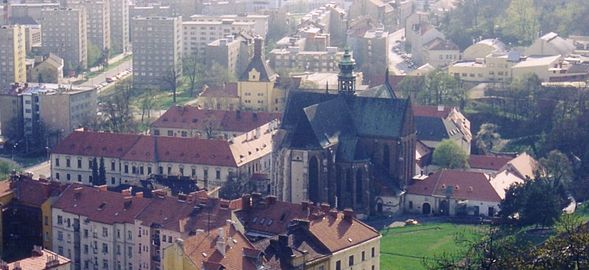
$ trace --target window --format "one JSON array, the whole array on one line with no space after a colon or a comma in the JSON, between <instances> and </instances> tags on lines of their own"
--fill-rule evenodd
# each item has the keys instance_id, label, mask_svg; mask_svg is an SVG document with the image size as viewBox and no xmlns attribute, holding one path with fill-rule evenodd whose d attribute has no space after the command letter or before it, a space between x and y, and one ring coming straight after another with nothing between
<instances>
[{"instance_id":1,"label":"window","mask_svg":"<svg viewBox=\"0 0 589 270\"><path fill-rule=\"evenodd\" d=\"M170 175L171 175L172 168L170 167L171 166L167 167L167 174Z\"/></svg>"},{"instance_id":2,"label":"window","mask_svg":"<svg viewBox=\"0 0 589 270\"><path fill-rule=\"evenodd\" d=\"M71 180L71 176L68 172L68 174L66 174L66 180L69 181Z\"/></svg>"},{"instance_id":3,"label":"window","mask_svg":"<svg viewBox=\"0 0 589 270\"><path fill-rule=\"evenodd\" d=\"M59 215L57 217L57 223L58 225L62 225L63 223L63 217Z\"/></svg>"},{"instance_id":4,"label":"window","mask_svg":"<svg viewBox=\"0 0 589 270\"><path fill-rule=\"evenodd\" d=\"M154 136L159 136L160 135L160 131L157 129L155 129L154 132Z\"/></svg>"},{"instance_id":5,"label":"window","mask_svg":"<svg viewBox=\"0 0 589 270\"><path fill-rule=\"evenodd\" d=\"M409 201L409 207L408 205L409 209L413 209L413 202L411 201Z\"/></svg>"},{"instance_id":6,"label":"window","mask_svg":"<svg viewBox=\"0 0 589 270\"><path fill-rule=\"evenodd\" d=\"M63 241L63 232L62 231L58 231L57 239L60 241Z\"/></svg>"},{"instance_id":7,"label":"window","mask_svg":"<svg viewBox=\"0 0 589 270\"><path fill-rule=\"evenodd\" d=\"M127 240L128 238L128 240L132 240L132 233L129 229L128 234Z\"/></svg>"},{"instance_id":8,"label":"window","mask_svg":"<svg viewBox=\"0 0 589 270\"><path fill-rule=\"evenodd\" d=\"M89 252L89 248L87 244L85 244L83 250L84 254L88 254Z\"/></svg>"},{"instance_id":9,"label":"window","mask_svg":"<svg viewBox=\"0 0 589 270\"><path fill-rule=\"evenodd\" d=\"M70 168L69 167L71 166L70 159L66 159L66 167Z\"/></svg>"},{"instance_id":10,"label":"window","mask_svg":"<svg viewBox=\"0 0 589 270\"><path fill-rule=\"evenodd\" d=\"M82 176L81 175L77 175L77 178L78 182L82 182Z\"/></svg>"},{"instance_id":11,"label":"window","mask_svg":"<svg viewBox=\"0 0 589 270\"><path fill-rule=\"evenodd\" d=\"M55 167L59 167L60 165L60 161L59 163L60 159L59 158L55 158Z\"/></svg>"},{"instance_id":12,"label":"window","mask_svg":"<svg viewBox=\"0 0 589 270\"><path fill-rule=\"evenodd\" d=\"M164 167L160 166L158 168L158 172L161 176L163 173L163 168Z\"/></svg>"},{"instance_id":13,"label":"window","mask_svg":"<svg viewBox=\"0 0 589 270\"><path fill-rule=\"evenodd\" d=\"M341 270L341 261L338 260L336 263L336 268L334 269L338 270Z\"/></svg>"},{"instance_id":14,"label":"window","mask_svg":"<svg viewBox=\"0 0 589 270\"><path fill-rule=\"evenodd\" d=\"M93 162L90 158L88 161L88 169L92 169L92 164Z\"/></svg>"},{"instance_id":15,"label":"window","mask_svg":"<svg viewBox=\"0 0 589 270\"><path fill-rule=\"evenodd\" d=\"M111 171L115 171L116 170L115 163L114 161L111 161Z\"/></svg>"},{"instance_id":16,"label":"window","mask_svg":"<svg viewBox=\"0 0 589 270\"><path fill-rule=\"evenodd\" d=\"M216 172L216 178L217 180L221 179L221 173L220 169L217 169Z\"/></svg>"},{"instance_id":17,"label":"window","mask_svg":"<svg viewBox=\"0 0 589 270\"><path fill-rule=\"evenodd\" d=\"M102 236L104 237L108 237L108 229L106 228L102 228Z\"/></svg>"},{"instance_id":18,"label":"window","mask_svg":"<svg viewBox=\"0 0 589 270\"><path fill-rule=\"evenodd\" d=\"M196 170L197 169L193 168L191 170L191 175L192 177L196 177Z\"/></svg>"},{"instance_id":19,"label":"window","mask_svg":"<svg viewBox=\"0 0 589 270\"><path fill-rule=\"evenodd\" d=\"M88 230L86 229L84 229L84 234L83 232L84 238L88 238L89 234Z\"/></svg>"},{"instance_id":20,"label":"window","mask_svg":"<svg viewBox=\"0 0 589 270\"><path fill-rule=\"evenodd\" d=\"M138 248L138 253L141 254L142 252L142 245L140 242Z\"/></svg>"},{"instance_id":21,"label":"window","mask_svg":"<svg viewBox=\"0 0 589 270\"><path fill-rule=\"evenodd\" d=\"M132 258L132 247L128 247L128 257L131 258ZM131 264L130 265L130 269L132 269Z\"/></svg>"},{"instance_id":22,"label":"window","mask_svg":"<svg viewBox=\"0 0 589 270\"><path fill-rule=\"evenodd\" d=\"M181 177L182 176L184 176L184 168L180 167L179 169Z\"/></svg>"},{"instance_id":23,"label":"window","mask_svg":"<svg viewBox=\"0 0 589 270\"><path fill-rule=\"evenodd\" d=\"M124 167L124 173L127 174L129 170L129 168L127 164L125 164Z\"/></svg>"},{"instance_id":24,"label":"window","mask_svg":"<svg viewBox=\"0 0 589 270\"><path fill-rule=\"evenodd\" d=\"M77 161L77 168L80 168L81 170L82 166L82 161L83 160L79 159Z\"/></svg>"},{"instance_id":25,"label":"window","mask_svg":"<svg viewBox=\"0 0 589 270\"><path fill-rule=\"evenodd\" d=\"M376 248L372 247L371 252L371 257L374 258L375 256L375 249Z\"/></svg>"},{"instance_id":26,"label":"window","mask_svg":"<svg viewBox=\"0 0 589 270\"><path fill-rule=\"evenodd\" d=\"M168 236L168 242L171 243L172 243L172 236Z\"/></svg>"},{"instance_id":27,"label":"window","mask_svg":"<svg viewBox=\"0 0 589 270\"><path fill-rule=\"evenodd\" d=\"M353 266L354 264L354 256L352 255L353 256L349 256L349 266Z\"/></svg>"},{"instance_id":28,"label":"window","mask_svg":"<svg viewBox=\"0 0 589 270\"><path fill-rule=\"evenodd\" d=\"M58 248L58 254L63 256L64 255L63 248L64 247L60 246Z\"/></svg>"},{"instance_id":29,"label":"window","mask_svg":"<svg viewBox=\"0 0 589 270\"><path fill-rule=\"evenodd\" d=\"M181 137L187 137L187 131L181 131Z\"/></svg>"},{"instance_id":30,"label":"window","mask_svg":"<svg viewBox=\"0 0 589 270\"><path fill-rule=\"evenodd\" d=\"M103 259L103 269L108 269L109 268L108 264L108 260L107 259Z\"/></svg>"},{"instance_id":31,"label":"window","mask_svg":"<svg viewBox=\"0 0 589 270\"><path fill-rule=\"evenodd\" d=\"M152 174L152 170L151 166L148 166L147 169L147 174L150 175Z\"/></svg>"},{"instance_id":32,"label":"window","mask_svg":"<svg viewBox=\"0 0 589 270\"><path fill-rule=\"evenodd\" d=\"M365 261L365 251L362 251L361 255L362 261Z\"/></svg>"},{"instance_id":33,"label":"window","mask_svg":"<svg viewBox=\"0 0 589 270\"><path fill-rule=\"evenodd\" d=\"M173 131L172 130L168 130L167 133L168 136L173 136Z\"/></svg>"},{"instance_id":34,"label":"window","mask_svg":"<svg viewBox=\"0 0 589 270\"><path fill-rule=\"evenodd\" d=\"M60 175L61 174L57 173L56 172L55 177L58 181L60 179Z\"/></svg>"}]
</instances>

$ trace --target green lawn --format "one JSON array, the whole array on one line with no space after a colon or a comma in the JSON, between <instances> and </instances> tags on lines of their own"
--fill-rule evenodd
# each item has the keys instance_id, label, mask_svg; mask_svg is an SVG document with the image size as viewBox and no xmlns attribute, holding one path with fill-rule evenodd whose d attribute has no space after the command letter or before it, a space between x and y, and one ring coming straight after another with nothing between
<instances>
[{"instance_id":1,"label":"green lawn","mask_svg":"<svg viewBox=\"0 0 589 270\"><path fill-rule=\"evenodd\" d=\"M425 269L422 264L423 258L432 258L443 253L453 254L465 252L456 240L460 239L477 237L479 231L485 227L470 225L458 225L447 223L430 223L430 224L410 226L406 227L386 229L382 231L383 237L381 240L381 269L393 270L398 269L402 270L409 269Z\"/></svg>"}]
</instances>

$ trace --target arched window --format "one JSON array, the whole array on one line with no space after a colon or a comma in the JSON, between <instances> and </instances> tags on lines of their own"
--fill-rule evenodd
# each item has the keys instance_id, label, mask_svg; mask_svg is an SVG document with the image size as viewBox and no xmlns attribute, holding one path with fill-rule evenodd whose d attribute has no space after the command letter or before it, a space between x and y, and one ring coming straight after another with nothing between
<instances>
[{"instance_id":1,"label":"arched window","mask_svg":"<svg viewBox=\"0 0 589 270\"><path fill-rule=\"evenodd\" d=\"M319 165L318 161L316 157L312 157L309 161L309 179L308 188L309 200L312 202L320 202L320 198L319 177Z\"/></svg>"}]
</instances>

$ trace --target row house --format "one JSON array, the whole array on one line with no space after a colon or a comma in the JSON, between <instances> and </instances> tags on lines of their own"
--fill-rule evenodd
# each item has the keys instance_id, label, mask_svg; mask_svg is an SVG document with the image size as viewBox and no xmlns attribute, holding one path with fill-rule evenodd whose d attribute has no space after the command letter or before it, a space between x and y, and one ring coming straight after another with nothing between
<instances>
[{"instance_id":1,"label":"row house","mask_svg":"<svg viewBox=\"0 0 589 270\"><path fill-rule=\"evenodd\" d=\"M197 192L179 197L166 197L165 192L159 190L153 191L153 197L147 198L140 191L132 195L130 188L119 193L108 191L106 186L90 187L74 184L66 189L52 207L53 248L58 254L70 258L73 263L72 269L114 269L118 270L147 269L162 269L161 262L163 249L182 237L185 238L192 234L196 234L197 229L202 230L225 223L232 216L227 203L222 208L218 199L208 199L206 192Z\"/></svg>"},{"instance_id":2,"label":"row house","mask_svg":"<svg viewBox=\"0 0 589 270\"><path fill-rule=\"evenodd\" d=\"M152 175L173 176L181 176L188 177L196 181L198 186L208 189L221 186L230 178L239 179L245 179L263 168L269 169L271 162L267 159L271 154L271 139L274 129L271 125L267 125L249 132L242 138L238 137L228 140L150 136L141 135L88 132L74 132L58 145L51 154L51 169L53 179L61 182L94 185L100 182L109 186L117 186L121 184L133 184ZM92 178L97 176L98 171L103 171L105 183Z\"/></svg>"}]
</instances>

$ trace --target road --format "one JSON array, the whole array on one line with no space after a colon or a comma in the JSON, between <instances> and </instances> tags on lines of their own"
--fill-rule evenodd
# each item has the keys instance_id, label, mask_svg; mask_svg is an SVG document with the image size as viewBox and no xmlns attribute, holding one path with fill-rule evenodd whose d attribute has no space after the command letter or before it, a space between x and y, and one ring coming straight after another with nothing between
<instances>
[{"instance_id":1,"label":"road","mask_svg":"<svg viewBox=\"0 0 589 270\"><path fill-rule=\"evenodd\" d=\"M113 77L127 69L132 67L132 59L129 59L122 62L119 62L117 67L111 69L105 72L101 73L85 82L80 85L82 86L93 87L94 85L99 84L103 82L105 82L107 77Z\"/></svg>"},{"instance_id":2,"label":"road","mask_svg":"<svg viewBox=\"0 0 589 270\"><path fill-rule=\"evenodd\" d=\"M388 60L389 68L392 73L396 75L403 75L409 73L412 69L408 67L404 60L400 54L393 51L393 48L398 44L402 45L398 46L401 50L401 53L404 49L404 28L389 34L388 37L389 55Z\"/></svg>"},{"instance_id":3,"label":"road","mask_svg":"<svg viewBox=\"0 0 589 270\"><path fill-rule=\"evenodd\" d=\"M50 165L49 161L45 161L45 162L40 163L27 168L23 169L23 171L33 173L33 179L37 179L42 175L46 177L48 177L51 175L50 170Z\"/></svg>"}]
</instances>

